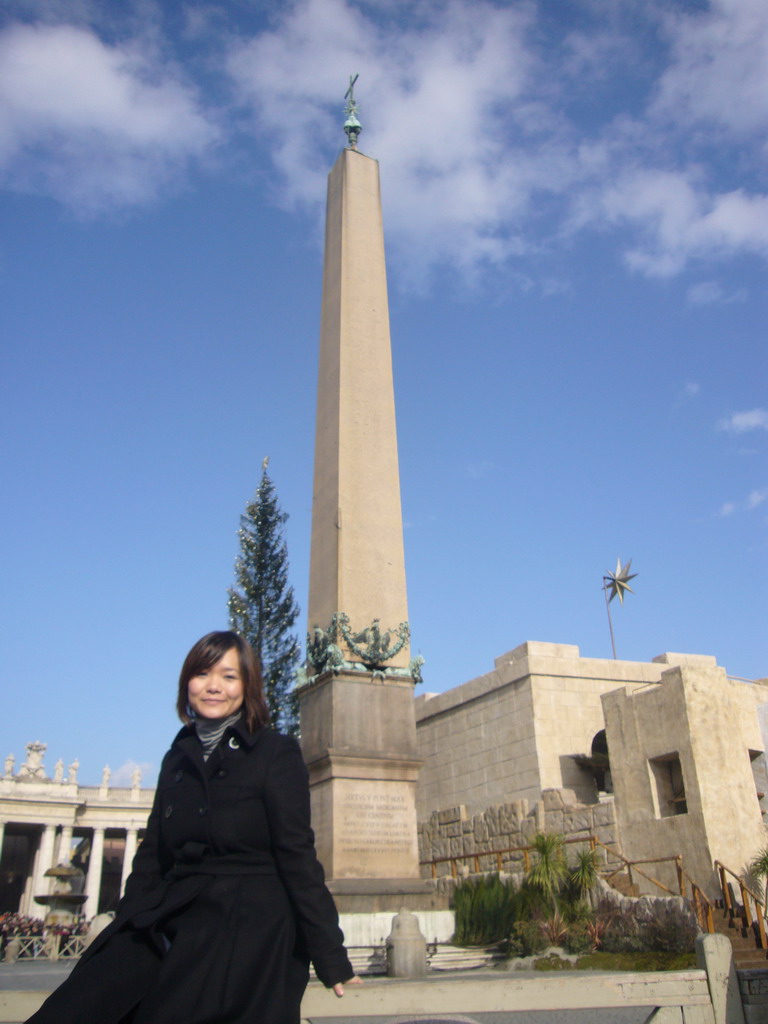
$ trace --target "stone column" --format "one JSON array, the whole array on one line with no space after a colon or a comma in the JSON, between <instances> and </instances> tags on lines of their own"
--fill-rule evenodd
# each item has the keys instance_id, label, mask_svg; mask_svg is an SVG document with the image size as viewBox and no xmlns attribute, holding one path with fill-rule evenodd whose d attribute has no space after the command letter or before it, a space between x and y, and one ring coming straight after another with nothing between
<instances>
[{"instance_id":1,"label":"stone column","mask_svg":"<svg viewBox=\"0 0 768 1024\"><path fill-rule=\"evenodd\" d=\"M132 862L136 852L138 841L138 830L134 828L130 828L126 830L126 841L122 869L120 893L121 897L124 893L126 882L132 868Z\"/></svg>"},{"instance_id":2,"label":"stone column","mask_svg":"<svg viewBox=\"0 0 768 1024\"><path fill-rule=\"evenodd\" d=\"M84 907L84 915L88 920L97 914L103 866L103 853L105 832L104 828L94 828L85 889L87 897Z\"/></svg>"},{"instance_id":3,"label":"stone column","mask_svg":"<svg viewBox=\"0 0 768 1024\"><path fill-rule=\"evenodd\" d=\"M0 821L0 864L2 861L2 854L4 842L4 836L5 822Z\"/></svg>"},{"instance_id":4,"label":"stone column","mask_svg":"<svg viewBox=\"0 0 768 1024\"><path fill-rule=\"evenodd\" d=\"M70 853L73 831L73 827L69 825L63 825L58 847L58 851L56 860L57 864L70 864Z\"/></svg>"},{"instance_id":5,"label":"stone column","mask_svg":"<svg viewBox=\"0 0 768 1024\"><path fill-rule=\"evenodd\" d=\"M31 894L33 903L32 908L32 913L37 916L42 916L47 912L47 908L43 905L35 902L35 896L40 895L47 895L50 890L50 879L45 878L45 872L53 866L56 829L56 825L45 825L42 834L36 857L33 873L33 881Z\"/></svg>"}]
</instances>

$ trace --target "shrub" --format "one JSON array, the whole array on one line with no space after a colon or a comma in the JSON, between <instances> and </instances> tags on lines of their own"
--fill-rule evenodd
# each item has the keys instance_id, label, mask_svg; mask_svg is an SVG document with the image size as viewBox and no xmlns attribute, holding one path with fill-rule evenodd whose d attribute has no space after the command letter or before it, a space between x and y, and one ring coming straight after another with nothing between
<instances>
[{"instance_id":1,"label":"shrub","mask_svg":"<svg viewBox=\"0 0 768 1024\"><path fill-rule=\"evenodd\" d=\"M513 926L505 946L507 954L509 958L530 956L545 949L548 944L540 926L541 922L537 920L518 920Z\"/></svg>"},{"instance_id":2,"label":"shrub","mask_svg":"<svg viewBox=\"0 0 768 1024\"><path fill-rule=\"evenodd\" d=\"M569 925L576 924L583 924L584 922L593 920L593 912L591 907L585 902L581 900L576 900L572 902L564 901L561 905L561 911L566 921Z\"/></svg>"},{"instance_id":3,"label":"shrub","mask_svg":"<svg viewBox=\"0 0 768 1024\"><path fill-rule=\"evenodd\" d=\"M641 922L641 930L646 941L646 950L675 953L690 953L694 951L696 938L699 930L694 917L685 907L678 903L669 902L661 904L654 904L649 917Z\"/></svg>"},{"instance_id":4,"label":"shrub","mask_svg":"<svg viewBox=\"0 0 768 1024\"><path fill-rule=\"evenodd\" d=\"M544 917L551 913L552 908L543 892L526 879L522 884L515 895L516 919L528 920Z\"/></svg>"},{"instance_id":5,"label":"shrub","mask_svg":"<svg viewBox=\"0 0 768 1024\"><path fill-rule=\"evenodd\" d=\"M601 947L605 952L618 953L653 952L684 953L693 952L698 926L693 916L680 902L664 901L634 906L625 910L600 904L596 913L596 921L605 921Z\"/></svg>"},{"instance_id":6,"label":"shrub","mask_svg":"<svg viewBox=\"0 0 768 1024\"><path fill-rule=\"evenodd\" d=\"M646 941L641 931L636 913L632 910L622 910L614 908L611 914L607 917L601 945L604 951L612 953L635 953L647 949Z\"/></svg>"},{"instance_id":7,"label":"shrub","mask_svg":"<svg viewBox=\"0 0 768 1024\"><path fill-rule=\"evenodd\" d=\"M567 952L574 954L584 954L592 952L596 948L590 928L590 922L578 922L571 925L568 929L565 945Z\"/></svg>"},{"instance_id":8,"label":"shrub","mask_svg":"<svg viewBox=\"0 0 768 1024\"><path fill-rule=\"evenodd\" d=\"M497 874L462 881L455 887L453 898L456 922L456 928L453 940L457 945L487 945L508 938L517 917L517 892L511 880L502 881Z\"/></svg>"}]
</instances>

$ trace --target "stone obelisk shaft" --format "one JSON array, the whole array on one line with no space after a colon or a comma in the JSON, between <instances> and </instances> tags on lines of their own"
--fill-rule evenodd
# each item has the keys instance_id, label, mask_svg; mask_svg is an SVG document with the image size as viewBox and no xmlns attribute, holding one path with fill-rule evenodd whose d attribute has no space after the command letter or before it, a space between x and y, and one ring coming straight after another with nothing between
<instances>
[{"instance_id":1,"label":"stone obelisk shaft","mask_svg":"<svg viewBox=\"0 0 768 1024\"><path fill-rule=\"evenodd\" d=\"M328 187L315 457L308 627L328 629L335 612L346 613L353 631L364 630L378 618L382 630L395 629L408 619L386 275L378 162L350 149L343 150L329 176ZM390 664L401 667L409 664L407 644Z\"/></svg>"}]
</instances>

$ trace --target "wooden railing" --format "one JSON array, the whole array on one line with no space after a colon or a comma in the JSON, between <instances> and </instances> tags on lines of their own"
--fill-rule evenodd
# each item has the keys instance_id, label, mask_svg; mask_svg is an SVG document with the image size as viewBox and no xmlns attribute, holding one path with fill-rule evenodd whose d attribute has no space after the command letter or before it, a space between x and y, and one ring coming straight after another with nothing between
<instances>
[{"instance_id":1,"label":"wooden railing","mask_svg":"<svg viewBox=\"0 0 768 1024\"><path fill-rule=\"evenodd\" d=\"M669 895L678 895L683 893L676 893L662 882L642 870L638 865L654 864L672 862L677 862L682 859L678 856L672 856L660 858L650 858L630 860L611 847L607 846L595 838L594 842L595 846L599 846L609 854L621 862L615 870L604 875L605 880L609 882L620 872L624 869L626 870L630 887L634 885L633 876L633 869L639 875Z\"/></svg>"},{"instance_id":2,"label":"wooden railing","mask_svg":"<svg viewBox=\"0 0 768 1024\"><path fill-rule=\"evenodd\" d=\"M686 881L691 891L690 901L695 913L697 920L702 931L712 934L715 932L714 915L715 906L683 868L682 856L676 857L679 890L682 897L686 898Z\"/></svg>"},{"instance_id":3,"label":"wooden railing","mask_svg":"<svg viewBox=\"0 0 768 1024\"><path fill-rule=\"evenodd\" d=\"M443 863L450 863L452 877L458 877L458 862L472 861L472 868L474 873L479 873L483 870L480 866L480 859L487 857L495 858L496 870L500 872L503 870L503 858L504 854L522 853L524 870L528 872L531 866L530 853L536 848L531 845L507 847L496 850L488 850L474 853L436 858L420 862L420 867L430 866L432 879L437 877L436 865ZM595 850L595 843L600 842L593 836L565 839L564 844L580 844L589 843L591 849Z\"/></svg>"},{"instance_id":4,"label":"wooden railing","mask_svg":"<svg viewBox=\"0 0 768 1024\"><path fill-rule=\"evenodd\" d=\"M739 915L733 900L727 876L731 876L738 884L741 897L741 915L745 928L754 931L756 926L758 943L761 949L768 949L768 940L766 936L766 907L764 901L753 892L739 875L719 861L715 860L715 867L718 872L725 908L731 919Z\"/></svg>"}]
</instances>

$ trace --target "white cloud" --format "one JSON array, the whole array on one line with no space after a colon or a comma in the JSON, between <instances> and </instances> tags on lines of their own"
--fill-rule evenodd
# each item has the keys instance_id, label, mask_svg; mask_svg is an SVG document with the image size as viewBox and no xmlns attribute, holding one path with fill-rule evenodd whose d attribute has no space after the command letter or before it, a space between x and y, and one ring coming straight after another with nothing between
<instances>
[{"instance_id":1,"label":"white cloud","mask_svg":"<svg viewBox=\"0 0 768 1024\"><path fill-rule=\"evenodd\" d=\"M340 70L361 73L357 89L363 130L359 149L382 160L384 205L389 243L414 272L432 262L447 261L466 270L483 263L499 263L526 248L519 232L521 216L528 214L533 193L556 188L573 173L550 132L545 145L535 134L550 118L543 106L532 102L529 94L537 61L525 37L533 16L527 3L510 9L483 2L418 5L419 19L405 24L381 24L343 0L301 0L275 28L232 50L229 67L242 101L253 105L260 129L272 140L273 159L284 177L283 201L319 205L324 197L325 166L317 159L320 147L344 145ZM376 105L366 106L366 97L376 96ZM519 141L509 139L514 125Z\"/></svg>"},{"instance_id":2,"label":"white cloud","mask_svg":"<svg viewBox=\"0 0 768 1024\"><path fill-rule=\"evenodd\" d=\"M722 517L729 517L733 515L737 512L749 512L762 505L768 498L768 487L760 489L755 489L750 493L745 501L737 503L732 501L726 502L720 507L718 514Z\"/></svg>"},{"instance_id":3,"label":"white cloud","mask_svg":"<svg viewBox=\"0 0 768 1024\"><path fill-rule=\"evenodd\" d=\"M733 413L718 422L718 429L735 434L740 434L749 431L759 429L768 430L768 409L757 408L752 410Z\"/></svg>"},{"instance_id":4,"label":"white cloud","mask_svg":"<svg viewBox=\"0 0 768 1024\"><path fill-rule=\"evenodd\" d=\"M699 12L668 16L666 22L673 48L673 61L661 78L653 108L654 114L669 118L687 127L696 121L718 126L727 133L742 136L765 132L768 122L768 25L765 0L711 0L706 9Z\"/></svg>"},{"instance_id":5,"label":"white cloud","mask_svg":"<svg viewBox=\"0 0 768 1024\"><path fill-rule=\"evenodd\" d=\"M723 290L718 283L711 281L697 283L687 290L686 295L687 301L692 305L707 305L721 302L723 297Z\"/></svg>"},{"instance_id":6,"label":"white cloud","mask_svg":"<svg viewBox=\"0 0 768 1024\"><path fill-rule=\"evenodd\" d=\"M183 173L187 160L203 155L216 138L216 130L201 111L194 92L173 68L163 65L149 47L141 48L138 43L108 46L88 29L66 25L16 25L0 33L0 174L6 183L23 190L47 192L80 210L90 211L148 201Z\"/></svg>"},{"instance_id":7,"label":"white cloud","mask_svg":"<svg viewBox=\"0 0 768 1024\"><path fill-rule=\"evenodd\" d=\"M110 785L114 787L128 787L132 785L135 771L140 771L140 784L142 788L150 788L155 785L156 768L154 764L149 762L139 763L129 759L111 774Z\"/></svg>"},{"instance_id":8,"label":"white cloud","mask_svg":"<svg viewBox=\"0 0 768 1024\"><path fill-rule=\"evenodd\" d=\"M683 172L641 169L626 174L604 191L600 201L607 219L615 225L630 224L639 229L641 240L624 253L629 266L650 276L667 277L680 272L691 258L730 256L742 252L768 253L768 195L749 196L740 190L718 196L696 186ZM711 301L715 291L711 288L702 294Z\"/></svg>"},{"instance_id":9,"label":"white cloud","mask_svg":"<svg viewBox=\"0 0 768 1024\"><path fill-rule=\"evenodd\" d=\"M678 408L694 399L700 394L701 388L698 382L689 381L685 383L678 396L674 404Z\"/></svg>"},{"instance_id":10,"label":"white cloud","mask_svg":"<svg viewBox=\"0 0 768 1024\"><path fill-rule=\"evenodd\" d=\"M188 162L203 158L219 136L234 145L244 117L275 165L274 199L285 206L302 205L320 221L328 163L344 144L342 97L347 74L359 72L363 151L380 159L389 252L403 277L419 283L433 266L448 263L469 279L481 268L502 267L510 282L525 280L509 266L520 256L540 255L577 231L611 231L630 268L651 277L672 277L694 261L726 260L742 254L768 255L768 196L762 186L734 177L736 166L757 167L768 120L768 7L763 0L712 0L707 9L669 14L667 5L584 4L572 22L551 17L543 0L501 4L488 0L406 0L395 6L376 0L299 0L271 5L268 27L249 36L234 16L215 4L199 3L184 11L180 37L162 36L164 21L154 0L128 6L121 23L134 41L106 44L87 23L107 24L92 0L72 0L78 26L55 21L13 25L0 35L0 174L7 184L46 192L78 207L92 209L143 202L182 179ZM219 89L222 73L237 106L206 111L187 76L198 72ZM688 290L691 304L739 302L745 295L706 280ZM731 135L728 161L712 140L712 126ZM185 74L165 56L175 42L185 48ZM136 36L136 17L145 7L149 14L145 35ZM57 19L64 18L65 0L50 0ZM47 7L34 0L40 19Z\"/></svg>"},{"instance_id":11,"label":"white cloud","mask_svg":"<svg viewBox=\"0 0 768 1024\"><path fill-rule=\"evenodd\" d=\"M689 304L696 306L718 304L722 305L736 303L745 301L747 297L746 289L740 287L731 291L727 291L718 283L714 281L706 281L690 286L686 293L686 298Z\"/></svg>"},{"instance_id":12,"label":"white cloud","mask_svg":"<svg viewBox=\"0 0 768 1024\"><path fill-rule=\"evenodd\" d=\"M633 115L613 102L611 91L632 55L632 26L625 10L594 13L596 32L567 33L556 42L564 58L553 64L540 4L496 5L484 0L430 0L399 4L397 19L386 17L384 6L343 0L298 0L266 31L232 49L228 66L242 103L254 109L259 129L271 139L273 160L282 174L281 201L321 207L326 169L317 152L343 146L340 72L360 72L361 150L382 160L384 204L390 250L416 274L431 264L447 261L465 273L545 249L564 233L611 226L631 241L623 245L628 266L649 276L667 277L680 273L693 260L728 259L741 253L768 255L768 195L742 188L713 188L707 163L676 157L682 141L690 144L690 126L670 118L668 109L713 59L711 102L723 92L743 102L768 74L753 59L768 31L768 7L746 0L746 12L726 0L716 0L710 16L690 14L662 18L669 44L667 66L634 64L633 76L649 91L658 83L656 99ZM733 41L728 57L717 48L732 28L750 55L752 73L736 80L739 48ZM692 290L690 302L739 301L739 295ZM567 119L571 94L578 94L590 112L581 123ZM588 89L610 111L604 124L595 122ZM655 6L646 11L645 29L654 25ZM376 97L376 107L366 108L366 97ZM709 109L702 98L697 118Z\"/></svg>"}]
</instances>

